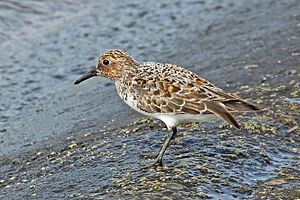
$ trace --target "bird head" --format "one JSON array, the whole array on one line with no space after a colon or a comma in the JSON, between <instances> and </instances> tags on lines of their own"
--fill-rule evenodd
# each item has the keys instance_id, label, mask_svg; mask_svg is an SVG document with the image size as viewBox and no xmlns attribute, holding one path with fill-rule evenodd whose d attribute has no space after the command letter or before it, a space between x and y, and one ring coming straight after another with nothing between
<instances>
[{"instance_id":1,"label":"bird head","mask_svg":"<svg viewBox=\"0 0 300 200\"><path fill-rule=\"evenodd\" d=\"M115 81L119 80L124 74L127 69L133 68L137 66L138 62L135 60L128 54L125 51L118 49L114 50L109 50L105 52L100 55L97 61L96 68L89 71L83 75L77 80L74 83L75 85L80 83L92 77L96 76L105 77Z\"/></svg>"}]
</instances>

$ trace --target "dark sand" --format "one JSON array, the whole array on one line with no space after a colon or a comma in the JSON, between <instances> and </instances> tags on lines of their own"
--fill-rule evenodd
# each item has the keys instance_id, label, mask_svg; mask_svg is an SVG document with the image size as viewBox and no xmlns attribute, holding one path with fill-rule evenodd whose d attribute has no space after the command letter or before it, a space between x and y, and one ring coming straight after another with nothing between
<instances>
[{"instance_id":1,"label":"dark sand","mask_svg":"<svg viewBox=\"0 0 300 200\"><path fill-rule=\"evenodd\" d=\"M86 3L61 1L57 3L25 1L19 4L9 1L0 4L0 112L0 199L125 199L156 198L175 199L179 198L206 199L295 199L300 198L299 156L300 68L300 1L295 0L285 1L270 0L260 1L235 1L231 0L209 1L167 1L150 3L146 1L126 1L119 3L112 1L90 1ZM183 66L197 73L227 91L236 93L246 99L269 108L268 112L236 117L243 128L236 131L220 121L208 124L195 124L179 127L179 134L165 156L166 167L162 169L141 169L154 161L146 155L158 151L167 132L162 123L144 118L126 106L119 98L112 83L105 79L95 78L78 86L73 85L74 80L94 65L100 52L112 48L121 48L126 50L138 60L166 62Z\"/></svg>"}]
</instances>

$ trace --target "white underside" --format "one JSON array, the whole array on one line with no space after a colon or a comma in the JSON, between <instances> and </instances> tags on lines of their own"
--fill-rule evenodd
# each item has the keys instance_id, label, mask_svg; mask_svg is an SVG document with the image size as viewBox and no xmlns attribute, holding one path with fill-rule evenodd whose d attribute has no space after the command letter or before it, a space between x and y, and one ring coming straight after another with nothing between
<instances>
[{"instance_id":1,"label":"white underside","mask_svg":"<svg viewBox=\"0 0 300 200\"><path fill-rule=\"evenodd\" d=\"M197 115L187 114L165 113L148 113L139 109L136 104L136 101L133 100L133 98L128 97L127 101L124 100L127 105L128 105L135 110L140 113L147 116L162 120L166 125L168 128L169 129L178 125L182 123L189 122L207 122L215 120L217 117L213 114L201 114Z\"/></svg>"},{"instance_id":2,"label":"white underside","mask_svg":"<svg viewBox=\"0 0 300 200\"><path fill-rule=\"evenodd\" d=\"M156 114L151 113L149 114L145 114L145 115L162 120L166 125L170 130L172 127L176 127L178 125L182 123L189 122L207 122L212 121L217 118L216 117L216 116L212 114L201 114L197 115L187 114L178 114L168 113L164 114L160 113Z\"/></svg>"}]
</instances>

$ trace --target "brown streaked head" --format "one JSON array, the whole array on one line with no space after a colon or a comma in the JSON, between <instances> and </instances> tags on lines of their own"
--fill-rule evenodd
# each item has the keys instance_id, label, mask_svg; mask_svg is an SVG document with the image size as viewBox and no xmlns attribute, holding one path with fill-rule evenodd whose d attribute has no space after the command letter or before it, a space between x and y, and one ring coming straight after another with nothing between
<instances>
[{"instance_id":1,"label":"brown streaked head","mask_svg":"<svg viewBox=\"0 0 300 200\"><path fill-rule=\"evenodd\" d=\"M122 77L122 75L125 69L135 67L138 65L138 62L135 60L128 54L123 50L117 49L113 50L109 50L103 53L98 59L96 66L96 68L88 72L82 76L77 80L74 83L75 85L80 83L92 77L97 76L105 77L115 81Z\"/></svg>"}]
</instances>

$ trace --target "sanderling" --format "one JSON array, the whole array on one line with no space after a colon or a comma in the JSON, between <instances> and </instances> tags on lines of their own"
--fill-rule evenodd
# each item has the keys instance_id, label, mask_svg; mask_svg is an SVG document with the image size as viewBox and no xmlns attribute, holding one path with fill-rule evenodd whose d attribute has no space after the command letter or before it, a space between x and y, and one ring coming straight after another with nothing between
<instances>
[{"instance_id":1,"label":"sanderling","mask_svg":"<svg viewBox=\"0 0 300 200\"><path fill-rule=\"evenodd\" d=\"M105 77L110 79L115 82L117 92L122 99L132 108L145 115L162 120L170 131L170 133L165 140L158 153L155 164L162 166L163 155L178 131L176 127L181 123L194 121L201 122L211 121L219 117L235 128L240 128L239 124L235 120L231 113L261 111L262 109L242 99L235 95L227 93L212 84L198 75L184 68L175 65L152 62L139 62L134 59L124 51L118 49L104 52L99 58L97 62L96 68L88 72L73 83L78 84L85 80L95 76Z\"/></svg>"}]
</instances>

